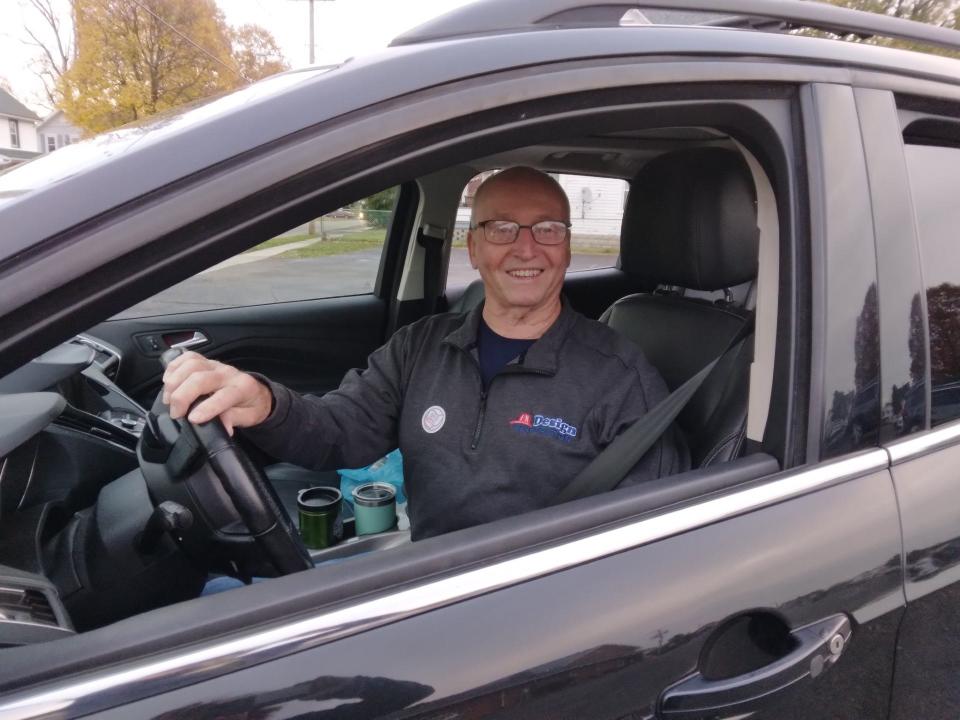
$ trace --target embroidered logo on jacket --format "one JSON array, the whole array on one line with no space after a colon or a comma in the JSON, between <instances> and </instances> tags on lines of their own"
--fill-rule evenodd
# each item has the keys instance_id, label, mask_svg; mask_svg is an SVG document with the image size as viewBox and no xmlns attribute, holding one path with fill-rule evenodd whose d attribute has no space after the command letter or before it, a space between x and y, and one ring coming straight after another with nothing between
<instances>
[{"instance_id":1,"label":"embroidered logo on jacket","mask_svg":"<svg viewBox=\"0 0 960 720\"><path fill-rule=\"evenodd\" d=\"M516 418L508 422L516 430L521 432L543 434L567 442L576 437L578 431L576 427L569 424L559 417L549 417L542 415L523 412Z\"/></svg>"}]
</instances>

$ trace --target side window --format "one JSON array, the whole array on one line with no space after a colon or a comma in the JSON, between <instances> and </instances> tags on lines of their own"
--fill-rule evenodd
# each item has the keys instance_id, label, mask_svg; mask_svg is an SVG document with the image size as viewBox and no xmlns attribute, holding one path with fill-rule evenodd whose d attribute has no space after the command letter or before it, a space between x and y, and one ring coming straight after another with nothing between
<instances>
[{"instance_id":1,"label":"side window","mask_svg":"<svg viewBox=\"0 0 960 720\"><path fill-rule=\"evenodd\" d=\"M960 417L960 255L957 251L957 230L960 226L960 204L957 200L956 190L960 185L960 148L922 145L906 145L906 156L919 237L921 264L925 288L927 317L929 328L931 427Z\"/></svg>"},{"instance_id":2,"label":"side window","mask_svg":"<svg viewBox=\"0 0 960 720\"><path fill-rule=\"evenodd\" d=\"M567 194L571 211L571 263L567 273L615 266L619 255L621 222L628 190L628 182L618 179L567 174L553 174ZM447 282L448 289L462 287L479 278L479 273L470 266L466 245L467 233L470 224L474 196L482 181L497 171L489 171L478 174L468 182L462 194L458 210Z\"/></svg>"},{"instance_id":3,"label":"side window","mask_svg":"<svg viewBox=\"0 0 960 720\"><path fill-rule=\"evenodd\" d=\"M184 312L373 293L384 243L398 193L398 188L390 188L287 231L199 273L124 311L117 318L130 318Z\"/></svg>"}]
</instances>

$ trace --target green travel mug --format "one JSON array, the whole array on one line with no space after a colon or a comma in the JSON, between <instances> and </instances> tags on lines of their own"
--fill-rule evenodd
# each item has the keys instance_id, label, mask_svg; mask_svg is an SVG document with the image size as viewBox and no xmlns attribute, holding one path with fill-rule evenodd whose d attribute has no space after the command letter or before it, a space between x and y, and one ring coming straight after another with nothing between
<instances>
[{"instance_id":1,"label":"green travel mug","mask_svg":"<svg viewBox=\"0 0 960 720\"><path fill-rule=\"evenodd\" d=\"M335 525L340 509L342 495L336 488L319 486L302 490L298 493L297 500L300 533L307 548L314 549L319 549L331 547L335 541L334 533Z\"/></svg>"},{"instance_id":2,"label":"green travel mug","mask_svg":"<svg viewBox=\"0 0 960 720\"><path fill-rule=\"evenodd\" d=\"M397 522L395 499L396 495L395 489L391 484L376 482L372 482L357 486L352 493L354 507L355 531L357 536L384 532L394 527Z\"/></svg>"}]
</instances>

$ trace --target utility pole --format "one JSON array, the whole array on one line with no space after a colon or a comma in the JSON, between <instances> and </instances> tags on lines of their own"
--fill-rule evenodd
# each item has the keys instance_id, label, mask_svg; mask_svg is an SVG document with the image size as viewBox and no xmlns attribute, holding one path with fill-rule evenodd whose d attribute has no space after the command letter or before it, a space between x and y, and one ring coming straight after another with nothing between
<instances>
[{"instance_id":1,"label":"utility pole","mask_svg":"<svg viewBox=\"0 0 960 720\"><path fill-rule=\"evenodd\" d=\"M315 64L315 13L314 4L315 0L308 0L309 10L309 65ZM308 233L311 237L316 235L316 220L310 220L308 226ZM327 240L323 224L323 218L321 215L320 222L320 236L321 240ZM324 0L328 2L334 0Z\"/></svg>"},{"instance_id":2,"label":"utility pole","mask_svg":"<svg viewBox=\"0 0 960 720\"><path fill-rule=\"evenodd\" d=\"M309 0L309 62L312 66L315 62L315 39L314 0Z\"/></svg>"}]
</instances>

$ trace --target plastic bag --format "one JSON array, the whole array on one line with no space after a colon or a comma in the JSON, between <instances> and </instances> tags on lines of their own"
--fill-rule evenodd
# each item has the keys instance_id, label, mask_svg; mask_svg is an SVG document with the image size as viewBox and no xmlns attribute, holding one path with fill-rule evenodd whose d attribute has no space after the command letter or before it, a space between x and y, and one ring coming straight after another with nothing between
<instances>
[{"instance_id":1,"label":"plastic bag","mask_svg":"<svg viewBox=\"0 0 960 720\"><path fill-rule=\"evenodd\" d=\"M396 490L396 502L400 504L406 501L403 485L403 471L402 456L398 448L370 465L360 469L341 469L337 471L340 476L340 487L344 500L352 506L353 500L352 491L359 485L370 482L381 482L391 484Z\"/></svg>"}]
</instances>

